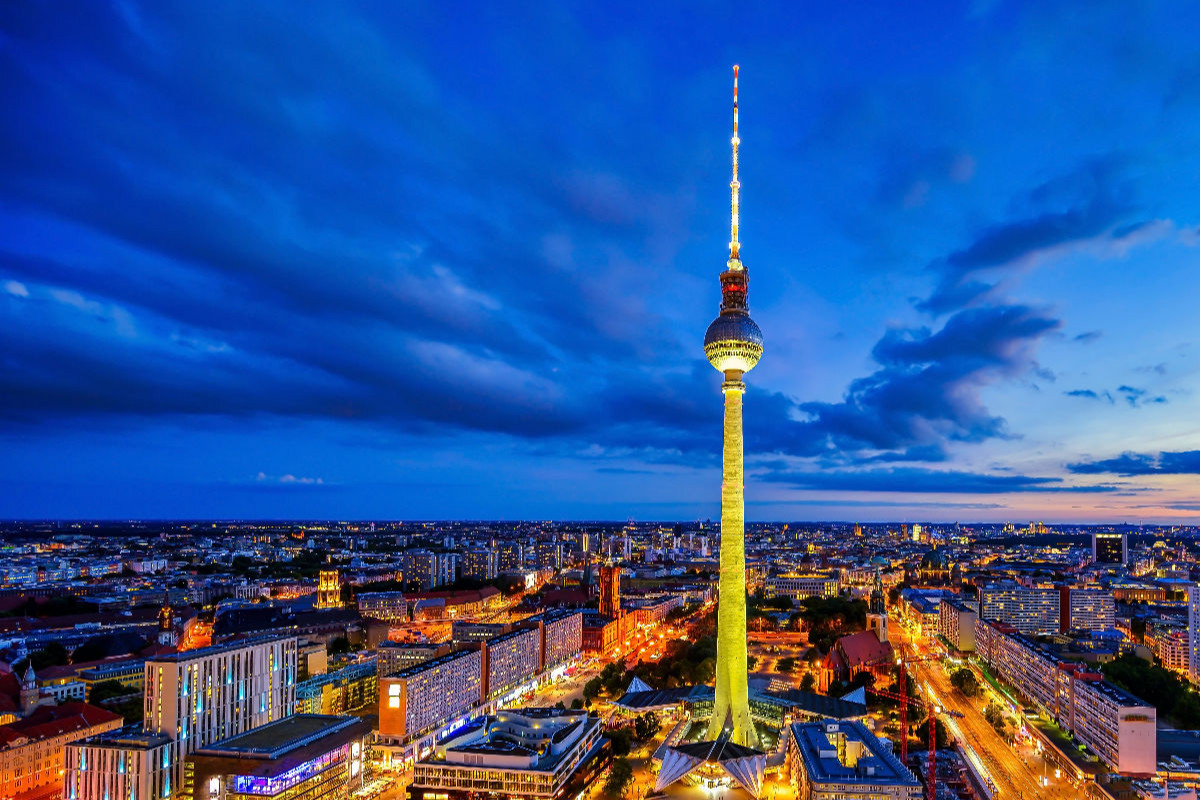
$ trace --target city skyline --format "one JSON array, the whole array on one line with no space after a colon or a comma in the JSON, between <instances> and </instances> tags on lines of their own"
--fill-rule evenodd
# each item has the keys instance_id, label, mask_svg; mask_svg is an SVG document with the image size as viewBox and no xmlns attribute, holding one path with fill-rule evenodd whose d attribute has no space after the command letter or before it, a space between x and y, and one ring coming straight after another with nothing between
<instances>
[{"instance_id":1,"label":"city skyline","mask_svg":"<svg viewBox=\"0 0 1200 800\"><path fill-rule=\"evenodd\" d=\"M33 5L0 10L4 94L13 110L0 125L0 444L0 518L718 519L720 388L694 346L712 312L711 268L724 249L727 67L740 62L756 97L745 155L747 261L756 267L755 313L773 348L746 394L746 520L1189 522L1200 521L1197 333L1190 301L1200 290L1200 96L1191 37L1200 10L1186 5L1046 4L900 9L878 4L859 14L752 7L673 28L664 9L483 8L469 25L451 11L317 5L300 18L273 7L83 5L67 18Z\"/></svg>"}]
</instances>

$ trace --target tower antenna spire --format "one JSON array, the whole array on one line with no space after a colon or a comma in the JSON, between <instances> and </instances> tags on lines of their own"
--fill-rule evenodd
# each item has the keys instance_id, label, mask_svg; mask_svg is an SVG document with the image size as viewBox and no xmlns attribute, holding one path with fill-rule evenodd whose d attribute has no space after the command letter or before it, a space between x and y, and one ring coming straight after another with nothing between
<instances>
[{"instance_id":1,"label":"tower antenna spire","mask_svg":"<svg viewBox=\"0 0 1200 800\"><path fill-rule=\"evenodd\" d=\"M739 216L739 205L740 185L738 173L738 154L740 142L738 127L738 79L739 65L733 65L733 133L731 141L732 149L731 212L731 230L730 253L731 269L740 267Z\"/></svg>"}]
</instances>

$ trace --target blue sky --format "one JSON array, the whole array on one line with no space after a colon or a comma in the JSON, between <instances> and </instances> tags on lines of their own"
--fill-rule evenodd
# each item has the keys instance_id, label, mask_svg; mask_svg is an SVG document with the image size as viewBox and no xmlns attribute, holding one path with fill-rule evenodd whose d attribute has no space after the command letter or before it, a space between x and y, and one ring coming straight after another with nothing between
<instances>
[{"instance_id":1,"label":"blue sky","mask_svg":"<svg viewBox=\"0 0 1200 800\"><path fill-rule=\"evenodd\" d=\"M88 3L4 5L0 15L0 405L0 516L696 519L719 514L720 378L702 358L702 333L715 312L727 247L730 65L741 63L743 257L752 272L750 304L767 344L746 398L747 511L750 519L1200 521L1200 375L1200 49L1200 8L1188 3L777 4L345 3Z\"/></svg>"}]
</instances>

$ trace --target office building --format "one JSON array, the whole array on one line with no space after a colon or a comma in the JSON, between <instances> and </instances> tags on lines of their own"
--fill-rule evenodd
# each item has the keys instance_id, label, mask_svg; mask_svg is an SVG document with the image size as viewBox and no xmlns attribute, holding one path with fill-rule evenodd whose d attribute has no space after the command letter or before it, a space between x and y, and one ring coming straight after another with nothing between
<instances>
[{"instance_id":1,"label":"office building","mask_svg":"<svg viewBox=\"0 0 1200 800\"><path fill-rule=\"evenodd\" d=\"M1056 588L1037 588L1024 586L1013 582L999 582L980 587L980 606L979 615L981 619L999 621L1012 626L1022 633L1032 635L1058 633L1060 625L1060 591Z\"/></svg>"},{"instance_id":2,"label":"office building","mask_svg":"<svg viewBox=\"0 0 1200 800\"><path fill-rule=\"evenodd\" d=\"M298 645L295 637L264 637L146 659L144 670L144 719L141 733L114 733L68 746L65 784L68 796L80 800L127 797L132 782L158 793L135 796L165 798L163 792L182 787L184 758L197 749L291 715L295 703ZM136 767L133 778L126 773Z\"/></svg>"},{"instance_id":3,"label":"office building","mask_svg":"<svg viewBox=\"0 0 1200 800\"><path fill-rule=\"evenodd\" d=\"M837 575L825 574L800 574L791 573L767 577L763 593L769 598L786 597L796 604L805 599L812 597L836 597L839 591L839 581Z\"/></svg>"},{"instance_id":4,"label":"office building","mask_svg":"<svg viewBox=\"0 0 1200 800\"><path fill-rule=\"evenodd\" d=\"M1092 557L1093 563L1102 564L1115 564L1122 565L1128 562L1128 545L1127 534L1121 533L1092 533Z\"/></svg>"},{"instance_id":5,"label":"office building","mask_svg":"<svg viewBox=\"0 0 1200 800\"><path fill-rule=\"evenodd\" d=\"M596 779L610 759L608 740L602 736L602 722L583 711L567 711L551 708L526 708L500 711L480 723L456 732L437 744L432 753L416 764L408 795L409 799L470 800L477 797L494 795L515 798L567 798L577 796Z\"/></svg>"},{"instance_id":6,"label":"office building","mask_svg":"<svg viewBox=\"0 0 1200 800\"><path fill-rule=\"evenodd\" d=\"M1106 589L1096 588L1062 587L1060 591L1060 632L1112 630L1115 626L1115 603L1112 592Z\"/></svg>"},{"instance_id":7,"label":"office building","mask_svg":"<svg viewBox=\"0 0 1200 800\"><path fill-rule=\"evenodd\" d=\"M919 800L924 792L916 777L893 753L890 746L883 743L859 721L826 719L820 722L792 722L783 734L787 736L785 767L795 798L802 800Z\"/></svg>"},{"instance_id":8,"label":"office building","mask_svg":"<svg viewBox=\"0 0 1200 800\"><path fill-rule=\"evenodd\" d=\"M99 707L80 702L71 702L60 705L38 707L28 716L0 726L0 797L40 798L61 797L64 767L64 751L67 745L89 737L118 729L122 726L122 717Z\"/></svg>"},{"instance_id":9,"label":"office building","mask_svg":"<svg viewBox=\"0 0 1200 800\"><path fill-rule=\"evenodd\" d=\"M297 683L294 714L341 714L361 711L376 706L378 699L378 667L373 657L355 663L351 663L334 670L315 675Z\"/></svg>"},{"instance_id":10,"label":"office building","mask_svg":"<svg viewBox=\"0 0 1200 800\"><path fill-rule=\"evenodd\" d=\"M407 622L409 605L403 592L390 591L388 592L367 592L358 594L355 598L360 614L364 617L395 622Z\"/></svg>"},{"instance_id":11,"label":"office building","mask_svg":"<svg viewBox=\"0 0 1200 800\"><path fill-rule=\"evenodd\" d=\"M216 800L242 798L325 800L347 800L364 785L365 761L371 728L367 721L354 717L302 714L279 720L199 749L187 758L185 769L186 783L194 800Z\"/></svg>"}]
</instances>

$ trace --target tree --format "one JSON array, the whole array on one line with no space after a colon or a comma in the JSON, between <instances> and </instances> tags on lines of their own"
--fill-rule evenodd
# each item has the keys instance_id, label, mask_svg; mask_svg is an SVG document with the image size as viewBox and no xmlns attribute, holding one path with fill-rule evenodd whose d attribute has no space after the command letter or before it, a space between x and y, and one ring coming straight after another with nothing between
<instances>
[{"instance_id":1,"label":"tree","mask_svg":"<svg viewBox=\"0 0 1200 800\"><path fill-rule=\"evenodd\" d=\"M570 707L573 710L578 710L584 708L584 703L582 699L577 697L572 699Z\"/></svg>"},{"instance_id":2,"label":"tree","mask_svg":"<svg viewBox=\"0 0 1200 800\"><path fill-rule=\"evenodd\" d=\"M633 769L626 758L616 758L613 762L604 786L604 793L605 797L617 798L622 797L633 779Z\"/></svg>"},{"instance_id":3,"label":"tree","mask_svg":"<svg viewBox=\"0 0 1200 800\"><path fill-rule=\"evenodd\" d=\"M637 740L641 742L647 741L653 738L661 728L661 722L655 713L651 711L637 716L634 720L634 735Z\"/></svg>"},{"instance_id":4,"label":"tree","mask_svg":"<svg viewBox=\"0 0 1200 800\"><path fill-rule=\"evenodd\" d=\"M791 673L795 667L795 659L790 657L784 657L786 658L779 659L776 666L778 672L786 674Z\"/></svg>"},{"instance_id":5,"label":"tree","mask_svg":"<svg viewBox=\"0 0 1200 800\"><path fill-rule=\"evenodd\" d=\"M93 683L88 694L88 702L98 704L115 697L122 697L134 694L140 695L139 691L128 687L115 680L105 680Z\"/></svg>"},{"instance_id":6,"label":"tree","mask_svg":"<svg viewBox=\"0 0 1200 800\"><path fill-rule=\"evenodd\" d=\"M346 636L338 636L331 640L327 646L327 651L328 655L337 655L349 653L351 650L350 642Z\"/></svg>"},{"instance_id":7,"label":"tree","mask_svg":"<svg viewBox=\"0 0 1200 800\"><path fill-rule=\"evenodd\" d=\"M602 681L598 675L587 682L583 688L583 696L589 703L597 697L601 692L603 688Z\"/></svg>"},{"instance_id":8,"label":"tree","mask_svg":"<svg viewBox=\"0 0 1200 800\"><path fill-rule=\"evenodd\" d=\"M753 671L757 665L758 659L756 656L747 656L747 667L748 671Z\"/></svg>"},{"instance_id":9,"label":"tree","mask_svg":"<svg viewBox=\"0 0 1200 800\"><path fill-rule=\"evenodd\" d=\"M816 680L813 674L810 672L805 674L800 683L800 688L802 691L811 692L815 687Z\"/></svg>"},{"instance_id":10,"label":"tree","mask_svg":"<svg viewBox=\"0 0 1200 800\"><path fill-rule=\"evenodd\" d=\"M1001 736L1005 736L1006 732L1006 721L1001 707L993 701L984 711L985 718Z\"/></svg>"},{"instance_id":11,"label":"tree","mask_svg":"<svg viewBox=\"0 0 1200 800\"><path fill-rule=\"evenodd\" d=\"M630 752L633 735L633 731L627 728L619 728L608 731L607 735L611 742L614 756L622 756L626 755Z\"/></svg>"},{"instance_id":12,"label":"tree","mask_svg":"<svg viewBox=\"0 0 1200 800\"><path fill-rule=\"evenodd\" d=\"M563 701L558 701L554 707L559 710L564 712L567 708Z\"/></svg>"},{"instance_id":13,"label":"tree","mask_svg":"<svg viewBox=\"0 0 1200 800\"><path fill-rule=\"evenodd\" d=\"M966 667L962 667L954 671L950 676L950 680L953 686L969 698L977 697L980 693L980 688L977 680L972 670Z\"/></svg>"}]
</instances>

